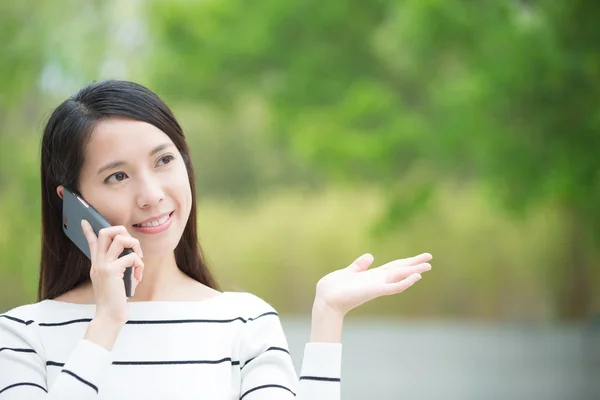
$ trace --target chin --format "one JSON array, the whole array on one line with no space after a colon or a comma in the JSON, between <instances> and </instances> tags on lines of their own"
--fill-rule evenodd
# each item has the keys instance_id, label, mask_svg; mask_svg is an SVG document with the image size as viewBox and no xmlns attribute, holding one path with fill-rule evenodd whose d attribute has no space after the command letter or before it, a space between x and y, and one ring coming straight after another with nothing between
<instances>
[{"instance_id":1,"label":"chin","mask_svg":"<svg viewBox=\"0 0 600 400\"><path fill-rule=\"evenodd\" d=\"M182 238L183 231L177 232L169 232L169 234L162 237L157 236L157 237L144 240L144 241L140 243L144 253L144 258L162 258L173 253L180 242Z\"/></svg>"}]
</instances>

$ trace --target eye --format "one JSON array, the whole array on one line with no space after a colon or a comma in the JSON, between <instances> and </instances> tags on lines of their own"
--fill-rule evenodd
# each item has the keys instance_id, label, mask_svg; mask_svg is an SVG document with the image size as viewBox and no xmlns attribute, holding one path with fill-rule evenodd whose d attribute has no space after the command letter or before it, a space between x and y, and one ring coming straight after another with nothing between
<instances>
[{"instance_id":1,"label":"eye","mask_svg":"<svg viewBox=\"0 0 600 400\"><path fill-rule=\"evenodd\" d=\"M175 159L174 156L171 155L167 155L163 157L159 160L159 163L162 162L164 166L165 165L169 163Z\"/></svg>"},{"instance_id":2,"label":"eye","mask_svg":"<svg viewBox=\"0 0 600 400\"><path fill-rule=\"evenodd\" d=\"M116 182L120 182L124 180L126 178L126 174L123 172L116 172L105 179L105 182L110 183L110 179L114 177L115 179L116 177ZM115 182L114 180L113 182Z\"/></svg>"}]
</instances>

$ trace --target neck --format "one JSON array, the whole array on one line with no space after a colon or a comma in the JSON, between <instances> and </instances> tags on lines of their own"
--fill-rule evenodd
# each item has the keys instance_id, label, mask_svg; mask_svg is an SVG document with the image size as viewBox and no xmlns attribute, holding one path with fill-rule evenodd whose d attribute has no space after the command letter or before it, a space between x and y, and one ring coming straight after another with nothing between
<instances>
[{"instance_id":1,"label":"neck","mask_svg":"<svg viewBox=\"0 0 600 400\"><path fill-rule=\"evenodd\" d=\"M174 252L162 257L146 258L143 259L144 267L142 282L137 285L134 296L128 301L148 301L159 300L172 297L178 286L183 282L190 279L177 267Z\"/></svg>"},{"instance_id":2,"label":"neck","mask_svg":"<svg viewBox=\"0 0 600 400\"><path fill-rule=\"evenodd\" d=\"M206 297L218 294L219 292L205 286L189 277L180 270L176 265L174 253L164 257L149 258L144 258L144 269L142 281L137 287L133 297L128 300L129 302L154 301L194 301L201 300ZM95 300L91 281L88 281L83 284L73 289L54 299L54 300L82 304L94 304Z\"/></svg>"}]
</instances>

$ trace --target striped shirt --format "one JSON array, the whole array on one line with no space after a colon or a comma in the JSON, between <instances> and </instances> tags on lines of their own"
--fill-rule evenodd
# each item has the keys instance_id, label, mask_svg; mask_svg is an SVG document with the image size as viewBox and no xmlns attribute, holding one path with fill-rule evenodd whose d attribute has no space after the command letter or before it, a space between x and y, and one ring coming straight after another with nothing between
<instances>
[{"instance_id":1,"label":"striped shirt","mask_svg":"<svg viewBox=\"0 0 600 400\"><path fill-rule=\"evenodd\" d=\"M306 343L300 376L296 375L278 314L267 302L249 293L224 292L216 297L199 302L129 302L129 317L111 352L83 338L88 325L95 313L95 305L77 304L47 300L18 307L0 316L0 400L43 399L109 399L113 400L156 399L192 399L229 400L288 399L335 400L340 398L340 378L342 345L338 343Z\"/></svg>"}]
</instances>

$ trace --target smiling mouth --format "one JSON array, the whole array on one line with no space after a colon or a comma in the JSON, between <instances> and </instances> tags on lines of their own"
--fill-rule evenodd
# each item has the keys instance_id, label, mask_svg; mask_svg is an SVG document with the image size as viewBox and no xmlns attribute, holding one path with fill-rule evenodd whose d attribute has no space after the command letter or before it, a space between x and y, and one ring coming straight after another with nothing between
<instances>
[{"instance_id":1,"label":"smiling mouth","mask_svg":"<svg viewBox=\"0 0 600 400\"><path fill-rule=\"evenodd\" d=\"M173 215L174 211L171 212L156 220L140 224L136 224L132 225L135 227L142 228L148 228L160 226L167 222L172 215Z\"/></svg>"}]
</instances>

